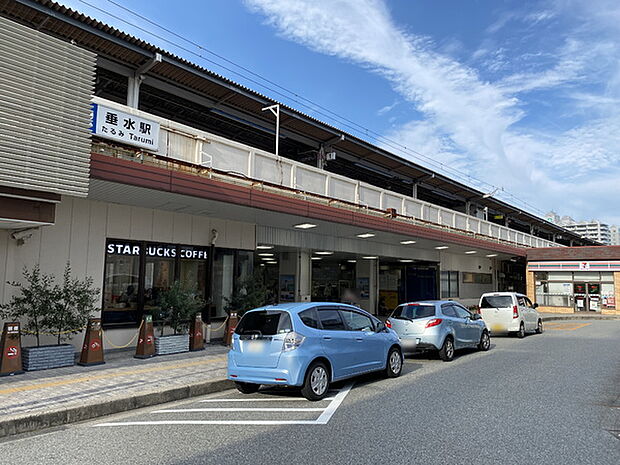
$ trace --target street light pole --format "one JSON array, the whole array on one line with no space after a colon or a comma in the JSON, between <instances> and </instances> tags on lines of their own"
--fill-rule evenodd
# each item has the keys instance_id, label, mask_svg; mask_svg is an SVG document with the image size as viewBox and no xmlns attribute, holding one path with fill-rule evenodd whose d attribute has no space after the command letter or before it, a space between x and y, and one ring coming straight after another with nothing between
<instances>
[{"instance_id":1,"label":"street light pole","mask_svg":"<svg viewBox=\"0 0 620 465\"><path fill-rule=\"evenodd\" d=\"M270 110L272 113L276 118L275 145L275 155L279 157L279 137L280 115L280 104L275 104L273 105L262 108L262 111Z\"/></svg>"}]
</instances>

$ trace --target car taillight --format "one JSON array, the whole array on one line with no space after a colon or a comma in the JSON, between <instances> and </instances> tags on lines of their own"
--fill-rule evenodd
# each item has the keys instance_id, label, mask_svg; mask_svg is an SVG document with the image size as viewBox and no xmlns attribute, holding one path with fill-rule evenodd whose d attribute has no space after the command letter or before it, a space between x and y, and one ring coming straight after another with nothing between
<instances>
[{"instance_id":1,"label":"car taillight","mask_svg":"<svg viewBox=\"0 0 620 465\"><path fill-rule=\"evenodd\" d=\"M428 321L425 326L425 328L433 327L438 325L442 323L442 319L437 318Z\"/></svg>"},{"instance_id":2,"label":"car taillight","mask_svg":"<svg viewBox=\"0 0 620 465\"><path fill-rule=\"evenodd\" d=\"M388 328L392 328L392 324L390 320L389 319L385 321L385 326Z\"/></svg>"},{"instance_id":3,"label":"car taillight","mask_svg":"<svg viewBox=\"0 0 620 465\"><path fill-rule=\"evenodd\" d=\"M304 341L305 337L291 330L286 336L284 340L283 349L284 351L288 351L293 350L299 347Z\"/></svg>"},{"instance_id":4,"label":"car taillight","mask_svg":"<svg viewBox=\"0 0 620 465\"><path fill-rule=\"evenodd\" d=\"M515 306L513 306L513 319L519 318L518 308L515 304Z\"/></svg>"}]
</instances>

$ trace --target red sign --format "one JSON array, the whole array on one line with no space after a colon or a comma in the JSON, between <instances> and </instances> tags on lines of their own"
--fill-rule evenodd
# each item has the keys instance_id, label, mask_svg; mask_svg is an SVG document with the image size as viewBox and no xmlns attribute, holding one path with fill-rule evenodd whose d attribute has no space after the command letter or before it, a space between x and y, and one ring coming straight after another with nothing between
<instances>
[{"instance_id":1,"label":"red sign","mask_svg":"<svg viewBox=\"0 0 620 465\"><path fill-rule=\"evenodd\" d=\"M92 350L99 350L101 346L101 345L100 341L96 340L94 340L91 344L91 346L90 346Z\"/></svg>"},{"instance_id":2,"label":"red sign","mask_svg":"<svg viewBox=\"0 0 620 465\"><path fill-rule=\"evenodd\" d=\"M15 346L9 346L7 350L7 357L9 358L13 358L17 357L18 353L18 348Z\"/></svg>"}]
</instances>

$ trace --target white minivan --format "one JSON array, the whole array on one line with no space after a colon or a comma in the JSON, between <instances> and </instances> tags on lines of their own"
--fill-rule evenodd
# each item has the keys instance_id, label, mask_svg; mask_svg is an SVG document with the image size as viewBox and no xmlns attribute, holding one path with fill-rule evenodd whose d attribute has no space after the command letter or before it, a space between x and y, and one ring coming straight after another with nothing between
<instances>
[{"instance_id":1,"label":"white minivan","mask_svg":"<svg viewBox=\"0 0 620 465\"><path fill-rule=\"evenodd\" d=\"M528 297L522 294L511 292L496 292L494 293L486 293L481 296L479 307L480 307L480 313L488 328L492 334L505 333L511 333L516 334L519 338L523 338L527 332L543 333L543 325L542 318L536 309L538 305L532 303Z\"/></svg>"}]
</instances>

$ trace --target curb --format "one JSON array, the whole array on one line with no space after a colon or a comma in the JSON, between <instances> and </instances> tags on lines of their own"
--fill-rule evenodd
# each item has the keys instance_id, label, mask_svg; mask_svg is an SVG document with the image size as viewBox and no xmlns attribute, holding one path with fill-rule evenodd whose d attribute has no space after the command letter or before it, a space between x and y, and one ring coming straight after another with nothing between
<instances>
[{"instance_id":1,"label":"curb","mask_svg":"<svg viewBox=\"0 0 620 465\"><path fill-rule=\"evenodd\" d=\"M577 314L575 315L564 315L550 316L544 315L542 318L543 321L549 321L572 320L620 320L620 315L581 315Z\"/></svg>"},{"instance_id":2,"label":"curb","mask_svg":"<svg viewBox=\"0 0 620 465\"><path fill-rule=\"evenodd\" d=\"M105 416L160 404L218 392L234 388L233 382L226 379L218 379L212 381L197 383L191 385L117 399L96 404L88 405L25 416L4 420L0 420L0 438L36 431L56 426L60 426Z\"/></svg>"}]
</instances>

